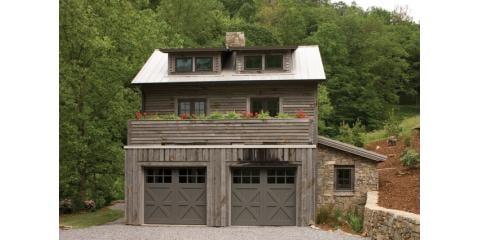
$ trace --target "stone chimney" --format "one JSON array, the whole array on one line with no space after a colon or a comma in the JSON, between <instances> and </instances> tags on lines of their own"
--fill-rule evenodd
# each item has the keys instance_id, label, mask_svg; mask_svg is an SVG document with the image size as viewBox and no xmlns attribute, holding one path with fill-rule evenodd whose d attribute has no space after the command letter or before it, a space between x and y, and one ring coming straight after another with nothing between
<instances>
[{"instance_id":1,"label":"stone chimney","mask_svg":"<svg viewBox=\"0 0 480 240\"><path fill-rule=\"evenodd\" d=\"M226 32L225 43L225 44L227 48L234 47L245 47L245 37L243 32Z\"/></svg>"}]
</instances>

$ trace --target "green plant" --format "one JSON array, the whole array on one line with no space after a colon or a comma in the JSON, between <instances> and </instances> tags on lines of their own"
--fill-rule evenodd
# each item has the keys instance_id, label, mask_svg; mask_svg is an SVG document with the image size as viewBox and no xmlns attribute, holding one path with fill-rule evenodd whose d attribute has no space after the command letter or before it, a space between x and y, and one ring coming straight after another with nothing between
<instances>
[{"instance_id":1,"label":"green plant","mask_svg":"<svg viewBox=\"0 0 480 240\"><path fill-rule=\"evenodd\" d=\"M411 143L412 139L411 134L404 136L404 145L407 147L411 147Z\"/></svg>"},{"instance_id":2,"label":"green plant","mask_svg":"<svg viewBox=\"0 0 480 240\"><path fill-rule=\"evenodd\" d=\"M288 119L295 118L295 117L287 113L280 113L274 118L281 119Z\"/></svg>"},{"instance_id":3,"label":"green plant","mask_svg":"<svg viewBox=\"0 0 480 240\"><path fill-rule=\"evenodd\" d=\"M207 118L208 117L204 114L198 114L200 115L195 115L195 119L198 120L206 120Z\"/></svg>"},{"instance_id":4,"label":"green plant","mask_svg":"<svg viewBox=\"0 0 480 240\"><path fill-rule=\"evenodd\" d=\"M386 132L387 136L387 137L392 136L398 137L401 132L402 132L401 121L397 115L395 114L395 110L393 109L389 112L388 117L384 124L384 128Z\"/></svg>"},{"instance_id":5,"label":"green plant","mask_svg":"<svg viewBox=\"0 0 480 240\"><path fill-rule=\"evenodd\" d=\"M208 120L220 120L224 118L223 114L219 112L214 112L212 113L208 116L207 117Z\"/></svg>"},{"instance_id":6,"label":"green plant","mask_svg":"<svg viewBox=\"0 0 480 240\"><path fill-rule=\"evenodd\" d=\"M331 207L323 206L321 207L320 207L317 214L316 223L319 224L327 224L331 219L332 213L332 209Z\"/></svg>"},{"instance_id":7,"label":"green plant","mask_svg":"<svg viewBox=\"0 0 480 240\"><path fill-rule=\"evenodd\" d=\"M174 114L170 114L166 115L160 115L159 118L161 120L180 120L180 117L178 115Z\"/></svg>"},{"instance_id":8,"label":"green plant","mask_svg":"<svg viewBox=\"0 0 480 240\"><path fill-rule=\"evenodd\" d=\"M260 119L264 120L267 119L271 119L271 118L268 111L266 112L264 112L263 110L258 114L257 118Z\"/></svg>"},{"instance_id":9,"label":"green plant","mask_svg":"<svg viewBox=\"0 0 480 240\"><path fill-rule=\"evenodd\" d=\"M358 233L362 231L363 227L363 218L357 214L358 213L351 211L353 212L348 212L346 215L346 219L348 224L352 230Z\"/></svg>"},{"instance_id":10,"label":"green plant","mask_svg":"<svg viewBox=\"0 0 480 240\"><path fill-rule=\"evenodd\" d=\"M416 150L409 148L410 149L405 149L401 156L400 160L404 166L411 168L418 167L420 162L420 155Z\"/></svg>"},{"instance_id":11,"label":"green plant","mask_svg":"<svg viewBox=\"0 0 480 240\"><path fill-rule=\"evenodd\" d=\"M346 123L342 122L339 128L339 133L336 138L338 140L343 142L352 144L358 147L363 147L363 146L365 142L365 137L366 131L360 120L356 119L358 120L354 123L352 127Z\"/></svg>"},{"instance_id":12,"label":"green plant","mask_svg":"<svg viewBox=\"0 0 480 240\"><path fill-rule=\"evenodd\" d=\"M224 116L223 114L223 119L233 120L237 119L241 119L241 114L239 113L234 112L236 111L230 111L232 112L227 112Z\"/></svg>"}]
</instances>

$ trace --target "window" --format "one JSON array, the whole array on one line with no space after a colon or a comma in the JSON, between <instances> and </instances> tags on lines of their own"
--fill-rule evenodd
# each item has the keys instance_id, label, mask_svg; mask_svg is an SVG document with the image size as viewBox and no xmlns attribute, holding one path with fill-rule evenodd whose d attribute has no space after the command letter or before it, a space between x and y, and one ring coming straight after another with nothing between
<instances>
[{"instance_id":1,"label":"window","mask_svg":"<svg viewBox=\"0 0 480 240\"><path fill-rule=\"evenodd\" d=\"M268 112L270 116L274 117L274 116L278 115L279 111L279 98L251 98L251 105L250 112L256 113L260 113L261 111L266 112Z\"/></svg>"},{"instance_id":2,"label":"window","mask_svg":"<svg viewBox=\"0 0 480 240\"><path fill-rule=\"evenodd\" d=\"M295 181L295 171L292 167L287 169L283 168L281 169L269 169L267 172L267 183L270 184L293 184Z\"/></svg>"},{"instance_id":3,"label":"window","mask_svg":"<svg viewBox=\"0 0 480 240\"><path fill-rule=\"evenodd\" d=\"M195 71L212 71L212 66L213 58L211 57L196 57L195 60Z\"/></svg>"},{"instance_id":4,"label":"window","mask_svg":"<svg viewBox=\"0 0 480 240\"><path fill-rule=\"evenodd\" d=\"M146 182L149 183L171 183L172 181L172 171L171 169L167 169L162 168L158 169L147 169L146 174Z\"/></svg>"},{"instance_id":5,"label":"window","mask_svg":"<svg viewBox=\"0 0 480 240\"><path fill-rule=\"evenodd\" d=\"M283 55L275 54L277 55L266 55L265 58L265 69L282 69L283 67Z\"/></svg>"},{"instance_id":6,"label":"window","mask_svg":"<svg viewBox=\"0 0 480 240\"><path fill-rule=\"evenodd\" d=\"M203 169L179 169L179 183L205 183L205 170Z\"/></svg>"},{"instance_id":7,"label":"window","mask_svg":"<svg viewBox=\"0 0 480 240\"><path fill-rule=\"evenodd\" d=\"M178 103L178 114L180 115L184 114L189 115L206 115L206 100L204 99L180 99Z\"/></svg>"},{"instance_id":8,"label":"window","mask_svg":"<svg viewBox=\"0 0 480 240\"><path fill-rule=\"evenodd\" d=\"M239 183L256 184L260 183L260 170L258 169L234 169L233 172L233 183Z\"/></svg>"},{"instance_id":9,"label":"window","mask_svg":"<svg viewBox=\"0 0 480 240\"><path fill-rule=\"evenodd\" d=\"M246 56L244 57L245 63L244 68L247 70L262 70L262 56Z\"/></svg>"},{"instance_id":10,"label":"window","mask_svg":"<svg viewBox=\"0 0 480 240\"><path fill-rule=\"evenodd\" d=\"M354 166L335 166L335 190L340 191L353 191L354 189Z\"/></svg>"},{"instance_id":11,"label":"window","mask_svg":"<svg viewBox=\"0 0 480 240\"><path fill-rule=\"evenodd\" d=\"M178 57L174 60L176 61L175 67L175 71L178 72L191 72L193 71L192 66L192 57Z\"/></svg>"}]
</instances>

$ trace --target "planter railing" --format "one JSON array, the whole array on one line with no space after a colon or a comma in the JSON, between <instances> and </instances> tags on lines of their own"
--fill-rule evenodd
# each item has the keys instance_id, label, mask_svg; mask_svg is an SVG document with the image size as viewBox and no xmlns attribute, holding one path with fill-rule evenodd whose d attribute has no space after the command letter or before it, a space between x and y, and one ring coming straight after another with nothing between
<instances>
[{"instance_id":1,"label":"planter railing","mask_svg":"<svg viewBox=\"0 0 480 240\"><path fill-rule=\"evenodd\" d=\"M149 144L160 144L164 145L173 144L271 144L314 144L314 128L312 119L301 119L275 119L263 120L253 119L231 120L130 120L128 128L128 145Z\"/></svg>"}]
</instances>

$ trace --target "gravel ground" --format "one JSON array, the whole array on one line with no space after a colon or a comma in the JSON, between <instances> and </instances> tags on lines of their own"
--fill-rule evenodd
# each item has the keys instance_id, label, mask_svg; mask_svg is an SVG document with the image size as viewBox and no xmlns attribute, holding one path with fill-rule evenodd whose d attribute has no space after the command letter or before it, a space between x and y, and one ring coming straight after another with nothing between
<instances>
[{"instance_id":1,"label":"gravel ground","mask_svg":"<svg viewBox=\"0 0 480 240\"><path fill-rule=\"evenodd\" d=\"M303 239L314 240L352 240L369 239L352 235L339 231L333 232L313 229L309 227L225 227L217 228L213 227L197 226L132 226L120 224L110 224L106 225L91 227L82 229L60 230L60 239L65 240L104 240L109 239L124 240L136 239L147 240L151 239L162 240L221 240L295 240Z\"/></svg>"}]
</instances>

